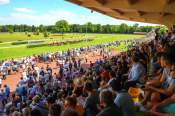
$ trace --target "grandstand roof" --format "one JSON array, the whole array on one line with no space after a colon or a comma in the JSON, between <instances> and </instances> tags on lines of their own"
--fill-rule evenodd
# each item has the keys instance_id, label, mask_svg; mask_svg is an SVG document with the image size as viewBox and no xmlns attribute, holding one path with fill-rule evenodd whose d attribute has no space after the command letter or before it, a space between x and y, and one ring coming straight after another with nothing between
<instances>
[{"instance_id":1,"label":"grandstand roof","mask_svg":"<svg viewBox=\"0 0 175 116\"><path fill-rule=\"evenodd\" d=\"M166 25L169 27L175 24L175 0L66 0L68 1L87 8L101 13L112 17L118 19L135 21L148 23L161 24Z\"/></svg>"}]
</instances>

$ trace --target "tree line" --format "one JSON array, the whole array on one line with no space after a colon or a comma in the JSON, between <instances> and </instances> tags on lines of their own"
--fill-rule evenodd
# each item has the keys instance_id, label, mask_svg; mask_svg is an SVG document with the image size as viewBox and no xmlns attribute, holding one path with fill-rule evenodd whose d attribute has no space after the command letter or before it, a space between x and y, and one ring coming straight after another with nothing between
<instances>
[{"instance_id":1,"label":"tree line","mask_svg":"<svg viewBox=\"0 0 175 116\"><path fill-rule=\"evenodd\" d=\"M131 26L127 25L128 24L123 23L119 25L108 25L110 24L104 25L98 24L94 24L90 22L87 23L82 25L78 24L70 24L65 20L60 20L55 23L55 25L41 25L37 26L31 25L33 26L27 25L0 25L0 32L7 32L11 33L16 32L31 32L36 33L36 34L49 32L50 33L118 33L131 34L135 32L148 32L152 30L153 29L157 28L157 26L140 26L137 23Z\"/></svg>"}]
</instances>

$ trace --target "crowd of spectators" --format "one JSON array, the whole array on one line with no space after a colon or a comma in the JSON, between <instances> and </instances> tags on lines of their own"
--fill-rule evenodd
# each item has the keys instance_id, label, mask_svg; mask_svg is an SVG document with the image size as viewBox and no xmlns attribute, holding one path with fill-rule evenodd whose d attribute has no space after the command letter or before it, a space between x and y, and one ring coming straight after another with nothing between
<instances>
[{"instance_id":1,"label":"crowd of spectators","mask_svg":"<svg viewBox=\"0 0 175 116\"><path fill-rule=\"evenodd\" d=\"M23 73L14 93L10 93L10 86L5 85L0 93L0 99L3 109L4 115L11 116L109 116L135 116L138 112L142 111L143 115L166 116L173 116L175 113L173 108L175 108L175 64L175 33L168 33L167 35L161 36L157 33L156 34L155 39L149 41L141 44L137 44L132 48L125 52L122 52L118 55L110 57L110 50L103 49L109 45L119 45L119 42L76 49L65 51L67 52L59 52L51 54L29 57L22 61L22 65ZM95 63L88 60L88 56L85 56L83 60L78 57L82 54L88 52L94 52L94 56L98 53L104 57L101 59L97 59ZM58 69L56 73L55 73L49 64L45 67L38 68L36 64L38 62L57 62ZM90 67L86 68L82 67L83 62L90 62ZM138 96L134 96L135 92L139 93ZM137 90L134 92L129 92L133 89ZM138 97L138 102L133 98Z\"/></svg>"}]
</instances>

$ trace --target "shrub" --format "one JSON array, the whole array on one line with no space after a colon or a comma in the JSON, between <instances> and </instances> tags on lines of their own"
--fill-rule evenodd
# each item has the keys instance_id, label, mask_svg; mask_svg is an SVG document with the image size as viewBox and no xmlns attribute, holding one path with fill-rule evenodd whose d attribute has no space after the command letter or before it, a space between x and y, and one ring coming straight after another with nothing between
<instances>
[{"instance_id":1,"label":"shrub","mask_svg":"<svg viewBox=\"0 0 175 116\"><path fill-rule=\"evenodd\" d=\"M46 32L43 33L44 37L48 37L50 35Z\"/></svg>"},{"instance_id":2,"label":"shrub","mask_svg":"<svg viewBox=\"0 0 175 116\"><path fill-rule=\"evenodd\" d=\"M29 32L25 31L25 35L29 34L27 33Z\"/></svg>"},{"instance_id":3,"label":"shrub","mask_svg":"<svg viewBox=\"0 0 175 116\"><path fill-rule=\"evenodd\" d=\"M31 37L31 34L28 34L28 37Z\"/></svg>"}]
</instances>

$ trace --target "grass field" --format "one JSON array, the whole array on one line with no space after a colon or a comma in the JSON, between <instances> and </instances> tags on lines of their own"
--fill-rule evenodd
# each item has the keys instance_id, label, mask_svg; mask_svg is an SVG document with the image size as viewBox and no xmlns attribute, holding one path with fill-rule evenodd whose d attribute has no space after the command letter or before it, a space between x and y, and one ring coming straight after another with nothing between
<instances>
[{"instance_id":1,"label":"grass field","mask_svg":"<svg viewBox=\"0 0 175 116\"><path fill-rule=\"evenodd\" d=\"M33 35L29 38L28 36L23 33L14 33L12 34L6 33L4 34L0 34L0 41L4 42L5 43L0 43L0 60L4 59L17 58L18 58L35 54L39 54L43 53L52 52L61 51L73 48L77 48L85 46L95 45L100 44L107 43L119 40L124 40L135 39L143 37L143 35L139 35L123 34L83 34L64 34L63 38L60 34L50 34L48 38L45 38L41 35L43 34L37 35ZM26 41L35 40L43 40L47 42L56 41L63 41L77 39L82 39L85 38L91 38L95 40L88 42L82 42L74 44L69 45L55 46L48 46L32 48L28 48L27 49L26 44L22 45L11 45L11 43L9 43L13 41L24 40L28 40ZM118 47L123 49L126 46L122 45ZM50 39L51 38L53 39Z\"/></svg>"},{"instance_id":2,"label":"grass field","mask_svg":"<svg viewBox=\"0 0 175 116\"><path fill-rule=\"evenodd\" d=\"M27 33L31 35L30 37L24 33L0 33L0 42L9 42L16 41L27 40L31 41L29 40L36 40L51 39L49 38L54 39L62 39L62 34L49 34L49 35L48 37L44 37L42 33L41 33L38 35L33 35L33 33ZM63 38L64 37L65 38L69 38L73 37L80 38L85 35L83 34L64 34Z\"/></svg>"}]
</instances>

